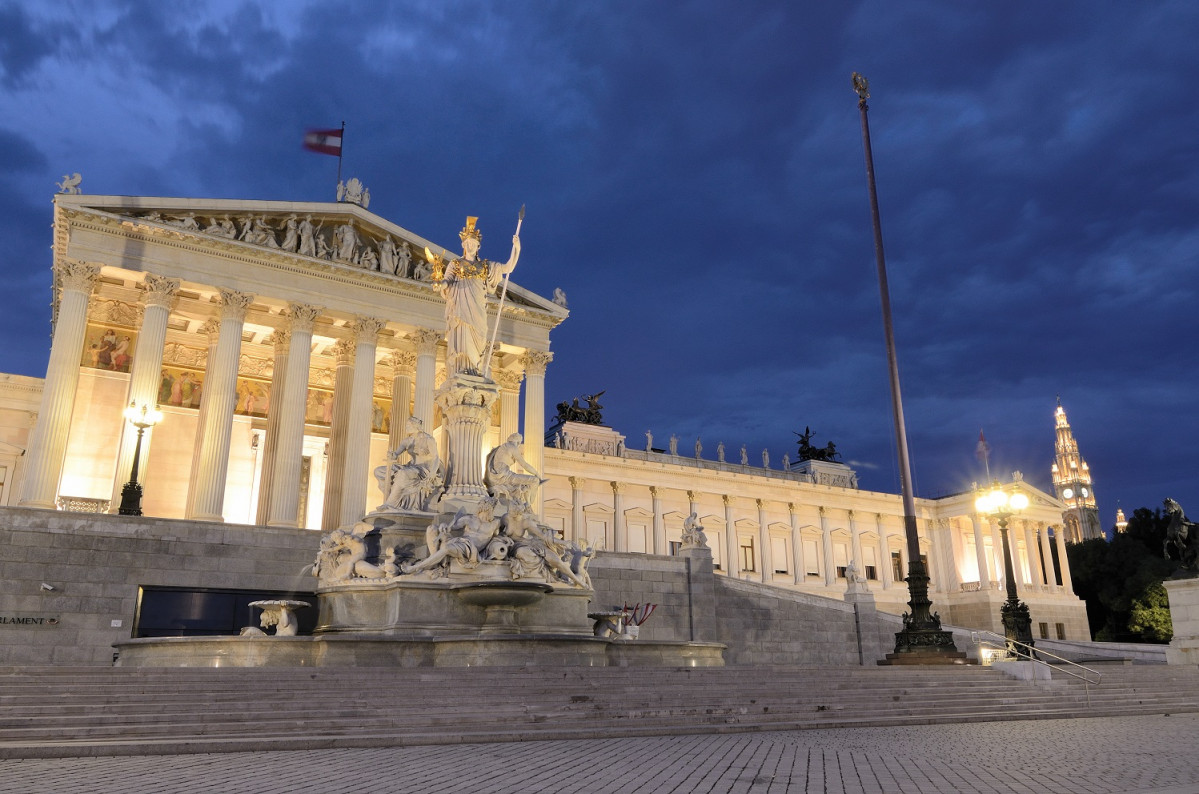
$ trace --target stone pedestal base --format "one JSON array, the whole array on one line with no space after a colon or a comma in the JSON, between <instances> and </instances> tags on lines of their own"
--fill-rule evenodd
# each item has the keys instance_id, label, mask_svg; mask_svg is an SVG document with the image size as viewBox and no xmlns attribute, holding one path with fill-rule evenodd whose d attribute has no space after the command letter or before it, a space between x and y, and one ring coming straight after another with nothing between
<instances>
[{"instance_id":1,"label":"stone pedestal base","mask_svg":"<svg viewBox=\"0 0 1199 794\"><path fill-rule=\"evenodd\" d=\"M1168 595L1173 631L1173 638L1166 651L1167 664L1180 665L1192 665L1199 664L1199 578L1167 580L1163 583Z\"/></svg>"}]
</instances>

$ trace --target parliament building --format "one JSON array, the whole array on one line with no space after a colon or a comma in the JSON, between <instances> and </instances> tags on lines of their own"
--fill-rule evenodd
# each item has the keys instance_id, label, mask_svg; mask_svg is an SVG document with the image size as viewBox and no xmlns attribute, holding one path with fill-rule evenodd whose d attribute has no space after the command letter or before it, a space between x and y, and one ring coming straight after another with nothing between
<instances>
[{"instance_id":1,"label":"parliament building","mask_svg":"<svg viewBox=\"0 0 1199 794\"><path fill-rule=\"evenodd\" d=\"M251 545L256 532L336 529L356 522L383 500L375 474L414 416L443 444L435 392L444 377L444 305L424 252L445 255L446 248L350 202L312 203L106 196L63 193L54 197L52 337L45 379L0 374L0 511L51 511L76 518L77 532L87 533L89 517L116 513L137 457L143 516L124 517L129 533L174 532L201 526L234 528ZM696 514L706 533L717 575L816 599L843 602L851 560L881 612L897 615L908 609L903 509L900 495L862 490L852 469L835 461L805 460L775 469L631 443L599 415L546 406L545 374L553 359L551 332L570 315L565 306L512 283L507 286L489 375L501 389L484 436L485 452L517 432L524 436L524 458L548 480L537 495L544 524L618 562L676 556L687 516ZM1028 495L1031 507L1010 522L1019 597L1030 606L1036 637L1088 640L1085 606L1073 593L1065 543L1093 535L1087 514L1090 480L1059 406L1056 494L1042 492L1017 476L1007 485ZM930 595L943 620L955 626L1002 631L998 612L1005 595L999 526L975 512L973 492L916 501L920 545L931 578ZM136 559L113 560L113 575L130 588L172 584ZM124 415L128 406L158 408L162 420L140 432ZM226 587L233 580L230 567L188 580L194 589ZM127 636L136 617L113 605L113 632ZM33 614L44 603L31 594L9 604L9 611ZM71 590L41 568L47 586ZM258 572L247 567L241 574L251 588ZM495 295L487 305L493 319L501 304Z\"/></svg>"}]
</instances>

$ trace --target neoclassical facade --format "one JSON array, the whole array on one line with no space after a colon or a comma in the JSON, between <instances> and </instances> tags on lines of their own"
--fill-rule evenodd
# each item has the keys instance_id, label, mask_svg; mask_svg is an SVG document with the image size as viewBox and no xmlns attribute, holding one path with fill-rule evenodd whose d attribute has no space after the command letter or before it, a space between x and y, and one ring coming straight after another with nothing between
<instances>
[{"instance_id":1,"label":"neoclassical facade","mask_svg":"<svg viewBox=\"0 0 1199 794\"><path fill-rule=\"evenodd\" d=\"M159 406L164 419L144 435L139 457L144 510L150 516L265 526L329 529L353 523L382 500L373 472L399 442L410 415L443 442L434 392L445 376L444 307L423 252L446 249L351 203L305 203L69 195L56 196L54 236L54 332L46 379L1 376L0 391L0 503L50 509L115 512L133 464L136 432L121 414L129 404ZM524 434L524 456L547 480L537 496L544 520L569 539L613 552L673 555L682 541L683 521L694 512L702 523L720 573L840 600L851 560L883 611L903 612L907 598L902 501L898 495L859 490L854 472L838 463L771 467L626 447L624 437L608 427L572 423L547 433L544 377L551 360L550 331L568 316L565 308L512 282L507 288L490 374L501 388L484 439L484 454L516 431ZM934 607L948 623L998 631L1003 569L999 528L974 512L972 493L916 502ZM1073 594L1066 557L1062 502L1018 479L1010 484L1030 495L1031 509L1012 521L1011 540L1021 598L1031 606L1035 635L1088 639L1085 607ZM493 322L500 305L494 296L487 305Z\"/></svg>"}]
</instances>

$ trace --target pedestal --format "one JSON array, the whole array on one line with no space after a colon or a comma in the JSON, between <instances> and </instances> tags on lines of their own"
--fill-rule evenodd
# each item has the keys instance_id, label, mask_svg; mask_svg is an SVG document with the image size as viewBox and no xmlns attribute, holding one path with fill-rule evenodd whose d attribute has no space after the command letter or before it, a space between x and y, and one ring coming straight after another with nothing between
<instances>
[{"instance_id":1,"label":"pedestal","mask_svg":"<svg viewBox=\"0 0 1199 794\"><path fill-rule=\"evenodd\" d=\"M498 385L483 377L458 374L446 380L436 394L436 403L442 410L447 441L445 492L442 505L459 500L477 501L489 495L483 480L483 440L490 423L491 407L499 395Z\"/></svg>"},{"instance_id":2,"label":"pedestal","mask_svg":"<svg viewBox=\"0 0 1199 794\"><path fill-rule=\"evenodd\" d=\"M1166 651L1167 664L1176 665L1192 665L1199 664L1199 578L1170 579L1163 582L1168 595L1173 631L1173 638Z\"/></svg>"}]
</instances>

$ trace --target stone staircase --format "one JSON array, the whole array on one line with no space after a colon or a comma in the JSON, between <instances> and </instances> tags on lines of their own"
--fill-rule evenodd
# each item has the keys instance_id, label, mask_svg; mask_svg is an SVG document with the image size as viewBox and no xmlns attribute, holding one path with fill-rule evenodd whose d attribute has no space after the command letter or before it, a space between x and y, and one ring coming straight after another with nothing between
<instances>
[{"instance_id":1,"label":"stone staircase","mask_svg":"<svg viewBox=\"0 0 1199 794\"><path fill-rule=\"evenodd\" d=\"M985 667L956 666L875 668L817 667L634 668L316 668L300 669L0 668L0 758L59 757L388 746L704 733L1199 712L1199 667L1104 666L1102 683L1088 687L1055 671L1053 681L1033 683L1011 680Z\"/></svg>"}]
</instances>

